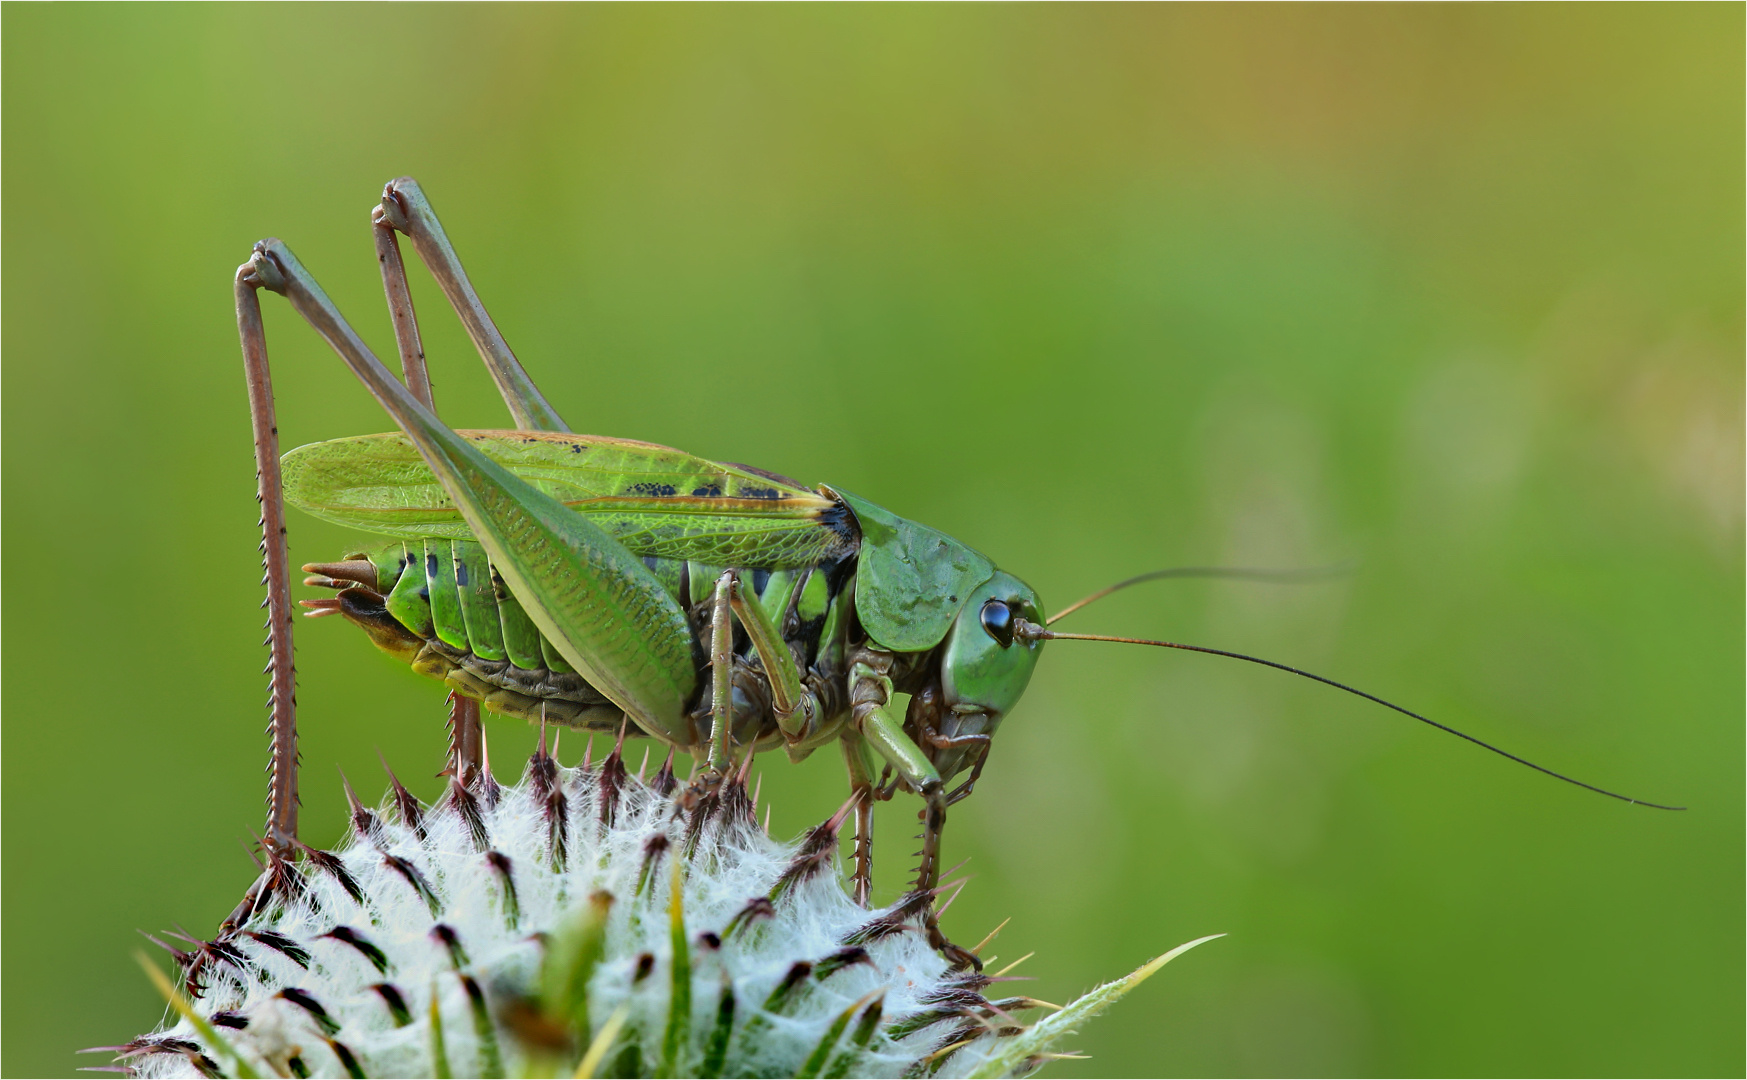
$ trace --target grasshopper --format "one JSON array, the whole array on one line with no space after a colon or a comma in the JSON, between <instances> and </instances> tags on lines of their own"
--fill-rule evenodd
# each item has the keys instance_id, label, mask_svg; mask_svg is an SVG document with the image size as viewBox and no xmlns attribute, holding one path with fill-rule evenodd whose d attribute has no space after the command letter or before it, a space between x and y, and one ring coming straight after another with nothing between
<instances>
[{"instance_id":1,"label":"grasshopper","mask_svg":"<svg viewBox=\"0 0 1747 1080\"><path fill-rule=\"evenodd\" d=\"M913 888L893 911L897 922L919 917L931 945L957 966L980 967L977 956L946 939L933 908L947 808L973 792L999 726L1020 700L1047 640L1121 641L1200 652L1258 663L1356 694L1555 777L1628 802L1640 802L1538 766L1431 719L1331 679L1257 657L1184 643L1050 631L1048 624L1117 589L1172 575L1270 576L1270 572L1194 568L1152 572L1117 584L1047 617L1035 590L968 545L832 484L814 487L750 466L713 462L651 443L573 434L527 375L482 304L419 184L405 177L389 183L371 217L405 383L372 353L284 242L262 240L235 277L238 321L249 382L264 536L273 686L273 761L267 846L279 858L296 847L296 742L283 504L390 539L384 546L303 569L335 596L302 602L312 616L339 615L363 629L378 647L451 688L456 777L478 778L484 755L478 707L530 721L649 738L702 764L686 795L706 799L761 751L780 748L795 761L834 741L845 759L855 816L854 896L866 905L871 889L871 804L903 791L922 798L923 848ZM400 430L303 446L280 458L258 291L279 292L330 344ZM458 314L515 420L513 431L452 431L436 415L397 237L407 235Z\"/></svg>"}]
</instances>

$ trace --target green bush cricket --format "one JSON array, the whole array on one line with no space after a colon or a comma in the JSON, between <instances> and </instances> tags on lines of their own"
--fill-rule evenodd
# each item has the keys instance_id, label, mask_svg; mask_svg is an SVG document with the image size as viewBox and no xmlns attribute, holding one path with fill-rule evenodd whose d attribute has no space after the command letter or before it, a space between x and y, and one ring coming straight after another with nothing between
<instances>
[{"instance_id":1,"label":"green bush cricket","mask_svg":"<svg viewBox=\"0 0 1747 1080\"><path fill-rule=\"evenodd\" d=\"M1269 576L1268 572L1208 568L1157 572L1124 581L1046 618L1035 590L967 545L834 486L812 487L753 467L713 462L655 444L572 434L525 373L482 305L420 187L405 177L388 184L372 220L405 383L379 362L283 242L263 240L237 274L236 297L255 431L273 658L273 761L267 845L274 860L296 851L296 750L291 668L291 610L282 503L392 539L376 549L304 568L337 596L303 603L315 615L339 614L364 629L379 647L450 686L454 704L452 761L458 783L475 783L483 770L478 705L531 721L650 738L703 763L688 794L707 800L758 751L781 747L795 761L834 741L845 758L855 819L855 897L866 904L871 886L871 804L902 790L923 798L923 849L913 889L891 914L891 930L919 917L931 944L959 966L979 966L977 955L946 940L933 910L946 808L973 792L999 725L1020 699L1047 639L1122 641L1202 652L1263 664L1356 694L1557 778L1627 802L1641 802L1554 772L1363 691L1283 664L1199 645L1054 632L1047 625L1116 589L1171 575ZM304 446L279 457L258 289L282 293L336 351L401 430ZM509 407L516 430L454 432L436 417L396 234L406 234L456 310ZM897 694L911 695L903 716L894 709Z\"/></svg>"}]
</instances>

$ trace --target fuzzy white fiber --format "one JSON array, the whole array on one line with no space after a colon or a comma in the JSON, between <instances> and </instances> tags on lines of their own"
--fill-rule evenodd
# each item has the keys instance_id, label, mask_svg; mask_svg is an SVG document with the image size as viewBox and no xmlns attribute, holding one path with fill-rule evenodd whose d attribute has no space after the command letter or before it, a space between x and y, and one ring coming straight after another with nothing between
<instances>
[{"instance_id":1,"label":"fuzzy white fiber","mask_svg":"<svg viewBox=\"0 0 1747 1080\"><path fill-rule=\"evenodd\" d=\"M1033 1007L1021 998L993 1006L979 994L988 981L951 971L913 926L863 942L866 959L811 973L775 1014L762 1007L796 964L844 954L856 934L883 915L857 906L840 883L833 837L815 831L811 845L773 841L756 826L743 790L728 792L706 816L627 776L611 812L603 812L603 767L554 769L561 798L554 798L551 759L537 760L517 786L474 793L475 816L451 794L413 826L387 801L382 809L355 812L353 836L335 854L343 876L308 856L291 865L293 884L270 895L196 965L194 1011L218 1019L220 1040L207 1039L186 1019L127 1044L119 1062L145 1076L348 1074L345 1054L369 1077L437 1075L430 1006L434 994L449 1068L454 1076L570 1074L583 1050L616 1013L624 1021L596 1076L628 1068L698 1075L728 987L735 1001L723 1076L792 1076L804 1072L858 1076L1002 1074L1030 1072L1050 1057L1039 1025L1026 1029L1008 1011ZM573 1032L561 1055L514 1021L517 1008L540 1001L547 953L601 898L611 895L601 956L588 981L588 1033ZM690 972L690 1023L676 1055L665 1061L674 956L670 899L677 858ZM777 884L810 849L816 871L786 890ZM770 914L729 926L759 896L771 899ZM844 1019L882 1017L863 1045ZM379 984L391 985L407 1006L399 1024ZM307 953L307 965L267 942L284 938ZM339 930L380 950L384 971ZM478 1009L467 992L469 976L486 999ZM409 867L428 885L428 897L409 881ZM443 943L440 927L448 927L460 952ZM563 857L554 849L562 822Z\"/></svg>"}]
</instances>

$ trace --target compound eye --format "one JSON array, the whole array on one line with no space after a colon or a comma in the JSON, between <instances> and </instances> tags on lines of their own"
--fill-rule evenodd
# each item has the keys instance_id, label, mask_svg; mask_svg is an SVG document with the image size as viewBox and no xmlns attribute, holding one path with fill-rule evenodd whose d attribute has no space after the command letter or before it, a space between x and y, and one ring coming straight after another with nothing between
<instances>
[{"instance_id":1,"label":"compound eye","mask_svg":"<svg viewBox=\"0 0 1747 1080\"><path fill-rule=\"evenodd\" d=\"M1010 647L1013 641L1015 630L1014 616L1010 607L1003 601L992 599L983 604L980 614L981 623L986 632L1004 648Z\"/></svg>"}]
</instances>

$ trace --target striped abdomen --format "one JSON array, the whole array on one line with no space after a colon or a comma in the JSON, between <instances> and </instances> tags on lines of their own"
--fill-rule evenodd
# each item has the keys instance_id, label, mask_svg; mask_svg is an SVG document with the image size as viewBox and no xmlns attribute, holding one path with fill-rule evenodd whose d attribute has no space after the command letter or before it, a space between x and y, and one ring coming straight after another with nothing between
<instances>
[{"instance_id":1,"label":"striped abdomen","mask_svg":"<svg viewBox=\"0 0 1747 1080\"><path fill-rule=\"evenodd\" d=\"M475 541L428 538L390 546L337 563L308 565L306 583L341 590L336 598L303 602L317 614L339 613L364 630L378 647L501 714L592 730L617 731L624 714L578 674L538 630ZM853 558L824 565L771 572L749 570L745 576L806 668L834 671L841 666L845 586L853 570ZM720 567L648 555L643 561L689 614L700 671L706 662L710 600Z\"/></svg>"}]
</instances>

